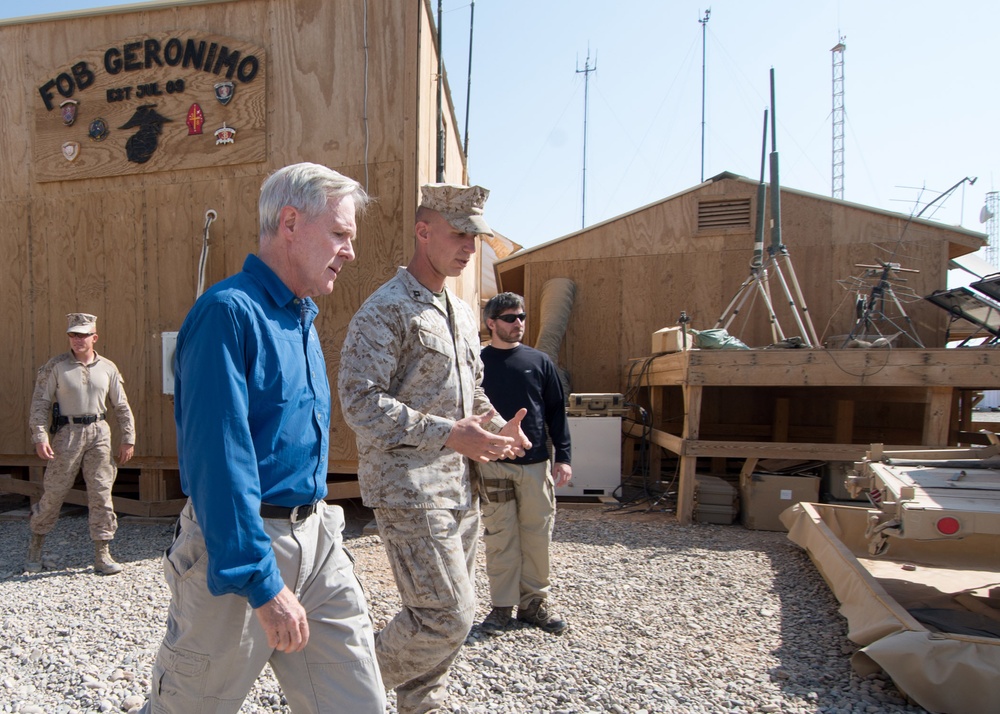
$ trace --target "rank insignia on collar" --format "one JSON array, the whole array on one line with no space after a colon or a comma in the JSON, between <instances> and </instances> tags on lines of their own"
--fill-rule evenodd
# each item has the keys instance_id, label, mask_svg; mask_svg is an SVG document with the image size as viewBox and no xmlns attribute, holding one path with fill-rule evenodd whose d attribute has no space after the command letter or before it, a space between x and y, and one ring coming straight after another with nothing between
<instances>
[{"instance_id":1,"label":"rank insignia on collar","mask_svg":"<svg viewBox=\"0 0 1000 714\"><path fill-rule=\"evenodd\" d=\"M223 126L218 129L214 132L216 139L216 145L225 144L233 144L235 141L235 135L237 131L235 128L229 127L224 122Z\"/></svg>"},{"instance_id":2,"label":"rank insignia on collar","mask_svg":"<svg viewBox=\"0 0 1000 714\"><path fill-rule=\"evenodd\" d=\"M188 110L186 123L188 127L189 135L200 135L203 133L202 129L204 122L204 116L201 107L195 102Z\"/></svg>"},{"instance_id":3,"label":"rank insignia on collar","mask_svg":"<svg viewBox=\"0 0 1000 714\"><path fill-rule=\"evenodd\" d=\"M235 87L234 82L228 81L226 82L221 82L214 85L216 99L223 105L229 104L235 93Z\"/></svg>"},{"instance_id":4,"label":"rank insignia on collar","mask_svg":"<svg viewBox=\"0 0 1000 714\"><path fill-rule=\"evenodd\" d=\"M77 110L79 102L77 100L67 99L60 103L60 108L63 122L65 126L70 126L75 122L77 115Z\"/></svg>"},{"instance_id":5,"label":"rank insignia on collar","mask_svg":"<svg viewBox=\"0 0 1000 714\"><path fill-rule=\"evenodd\" d=\"M61 148L62 150L62 154L66 160L71 162L78 157L80 149L80 144L75 141L68 141L63 144Z\"/></svg>"},{"instance_id":6,"label":"rank insignia on collar","mask_svg":"<svg viewBox=\"0 0 1000 714\"><path fill-rule=\"evenodd\" d=\"M91 121L88 130L88 134L93 141L103 141L109 135L109 129L107 123L104 119L99 117Z\"/></svg>"}]
</instances>

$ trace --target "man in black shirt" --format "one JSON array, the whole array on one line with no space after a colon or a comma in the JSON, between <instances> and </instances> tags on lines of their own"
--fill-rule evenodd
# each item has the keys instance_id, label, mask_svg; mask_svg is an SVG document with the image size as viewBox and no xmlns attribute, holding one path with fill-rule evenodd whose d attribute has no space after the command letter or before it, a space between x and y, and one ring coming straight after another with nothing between
<instances>
[{"instance_id":1,"label":"man in black shirt","mask_svg":"<svg viewBox=\"0 0 1000 714\"><path fill-rule=\"evenodd\" d=\"M506 291L492 298L484 308L485 321L492 340L481 352L484 369L483 387L491 402L504 418L510 419L522 406L528 409L520 427L533 445L522 457L479 464L489 502L482 503L487 570L493 609L480 625L482 631L493 636L509 626L513 611L517 605L517 619L554 634L562 634L569 625L546 606L550 583L549 549L555 514L555 487L564 485L571 480L570 436L563 392L555 365L545 353L522 344L525 325L524 301L521 296ZM546 430L555 450L554 463L550 469Z\"/></svg>"}]
</instances>

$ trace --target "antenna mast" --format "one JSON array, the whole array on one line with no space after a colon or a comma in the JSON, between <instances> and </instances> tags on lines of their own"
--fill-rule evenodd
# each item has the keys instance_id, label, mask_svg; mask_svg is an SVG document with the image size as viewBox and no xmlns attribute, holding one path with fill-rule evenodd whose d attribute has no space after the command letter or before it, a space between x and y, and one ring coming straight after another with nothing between
<instances>
[{"instance_id":1,"label":"antenna mast","mask_svg":"<svg viewBox=\"0 0 1000 714\"><path fill-rule=\"evenodd\" d=\"M469 135L469 118L471 99L471 80L473 47L474 15L475 0L471 0L470 17L469 50L466 109L463 152L466 158L466 163L468 163Z\"/></svg>"},{"instance_id":2,"label":"antenna mast","mask_svg":"<svg viewBox=\"0 0 1000 714\"><path fill-rule=\"evenodd\" d=\"M705 11L703 19L698 20L702 27L703 52L702 65L702 95L701 118L701 165L700 182L704 182L704 173L705 161L704 157L705 149L705 92L706 82L705 78L706 74L706 29L711 13L710 8Z\"/></svg>"},{"instance_id":3,"label":"antenna mast","mask_svg":"<svg viewBox=\"0 0 1000 714\"><path fill-rule=\"evenodd\" d=\"M443 0L438 0L438 6L437 19L438 23L437 42L438 63L437 84L437 145L436 168L436 181L439 183L444 181L445 158L445 129L443 113L443 93L444 75L443 42L442 34L443 30Z\"/></svg>"},{"instance_id":4,"label":"antenna mast","mask_svg":"<svg viewBox=\"0 0 1000 714\"><path fill-rule=\"evenodd\" d=\"M581 70L577 64L576 73L584 73L585 77L584 125L583 150L582 193L581 225L581 229L585 228L586 194L586 175L587 153L587 122L589 103L589 74L597 70L596 57L595 53L594 66L590 65L589 47L584 69Z\"/></svg>"},{"instance_id":5,"label":"antenna mast","mask_svg":"<svg viewBox=\"0 0 1000 714\"><path fill-rule=\"evenodd\" d=\"M981 214L981 222L985 223L987 228L988 244L985 250L986 260L996 267L1000 252L998 244L1000 240L1000 204L1000 194L996 191L991 191L986 194L984 208Z\"/></svg>"},{"instance_id":6,"label":"antenna mast","mask_svg":"<svg viewBox=\"0 0 1000 714\"><path fill-rule=\"evenodd\" d=\"M838 44L831 48L832 56L832 183L831 194L833 198L842 200L844 196L844 123L845 119L844 96L844 56L846 36L840 36Z\"/></svg>"}]
</instances>

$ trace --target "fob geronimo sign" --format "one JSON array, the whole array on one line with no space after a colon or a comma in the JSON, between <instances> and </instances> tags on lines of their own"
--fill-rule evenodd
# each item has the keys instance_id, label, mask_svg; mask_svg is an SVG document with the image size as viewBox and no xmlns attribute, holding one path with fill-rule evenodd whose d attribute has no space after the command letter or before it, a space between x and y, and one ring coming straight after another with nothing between
<instances>
[{"instance_id":1,"label":"fob geronimo sign","mask_svg":"<svg viewBox=\"0 0 1000 714\"><path fill-rule=\"evenodd\" d=\"M128 38L116 44L87 52L39 80L32 101L35 118L33 153L36 175L39 181L68 180L265 161L266 69L264 48L237 39L195 32L172 32Z\"/></svg>"}]
</instances>

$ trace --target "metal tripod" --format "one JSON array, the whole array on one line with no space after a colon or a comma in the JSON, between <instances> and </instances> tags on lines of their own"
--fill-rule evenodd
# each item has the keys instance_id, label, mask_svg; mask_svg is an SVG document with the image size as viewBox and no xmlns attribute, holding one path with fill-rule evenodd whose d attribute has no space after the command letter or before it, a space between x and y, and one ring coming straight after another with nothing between
<instances>
[{"instance_id":1,"label":"metal tripod","mask_svg":"<svg viewBox=\"0 0 1000 714\"><path fill-rule=\"evenodd\" d=\"M761 166L757 197L757 208L754 252L749 276L742 284L734 297L717 321L716 327L728 328L755 290L761 297L767 311L772 333L773 342L785 341L786 337L778 321L773 305L768 277L769 273L776 276L796 323L804 347L816 346L819 341L806 306L788 251L781 238L780 191L778 163L778 153L776 149L776 124L773 111L771 116L772 150L770 155L771 195L771 240L766 264L763 260L764 210L766 194L764 177L767 149L768 112L765 108ZM771 103L773 109L775 100L773 67L771 73ZM782 263L787 264L788 281L782 269Z\"/></svg>"},{"instance_id":2,"label":"metal tripod","mask_svg":"<svg viewBox=\"0 0 1000 714\"><path fill-rule=\"evenodd\" d=\"M751 265L750 275L741 285L733 299L718 319L716 326L727 329L743 308L750 297L756 292L761 298L767 312L774 342L786 341L786 336L779 322L773 306L769 281L769 272L777 277L779 284L791 310L805 347L809 347L818 344L818 339L803 299L790 257L784 245L769 247L767 263L760 265L757 255ZM786 263L790 279L786 280L781 263ZM802 304L801 312L797 307L797 301Z\"/></svg>"},{"instance_id":3,"label":"metal tripod","mask_svg":"<svg viewBox=\"0 0 1000 714\"><path fill-rule=\"evenodd\" d=\"M865 296L859 292L856 304L857 321L842 346L845 346L853 340L876 334L880 337L886 337L879 325L890 325L897 334L905 334L919 349L924 347L900 301L893 287L890 277L893 272L919 272L918 270L901 268L898 263L888 262L875 258L879 265L856 265L869 271L869 275L873 275L878 271L878 280L871 288L869 295ZM884 311L887 301L895 307L898 316L895 320ZM900 319L906 324L900 325L896 320Z\"/></svg>"}]
</instances>

